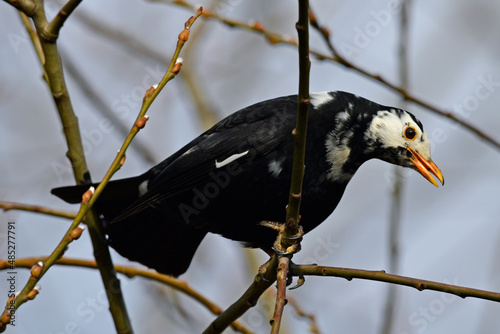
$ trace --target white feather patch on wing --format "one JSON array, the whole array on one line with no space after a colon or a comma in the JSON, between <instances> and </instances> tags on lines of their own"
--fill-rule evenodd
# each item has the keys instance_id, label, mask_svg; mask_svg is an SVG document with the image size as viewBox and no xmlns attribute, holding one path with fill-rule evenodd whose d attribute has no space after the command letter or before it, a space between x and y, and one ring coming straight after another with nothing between
<instances>
[{"instance_id":1,"label":"white feather patch on wing","mask_svg":"<svg viewBox=\"0 0 500 334\"><path fill-rule=\"evenodd\" d=\"M246 151L241 153L235 154L227 158L220 162L219 163L216 159L215 162L215 166L216 168L220 168L231 163L240 158L248 154L249 152L249 150Z\"/></svg>"}]
</instances>

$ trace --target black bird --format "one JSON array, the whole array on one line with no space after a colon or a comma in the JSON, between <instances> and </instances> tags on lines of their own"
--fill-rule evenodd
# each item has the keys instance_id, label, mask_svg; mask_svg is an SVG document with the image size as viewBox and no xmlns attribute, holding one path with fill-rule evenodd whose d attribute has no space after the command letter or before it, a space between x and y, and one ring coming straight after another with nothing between
<instances>
[{"instance_id":1,"label":"black bird","mask_svg":"<svg viewBox=\"0 0 500 334\"><path fill-rule=\"evenodd\" d=\"M291 95L261 102L238 111L224 119L169 157L140 176L110 182L95 205L103 220L110 245L122 255L165 274L177 276L186 271L198 246L208 232L220 234L227 238L239 241L249 247L259 247L269 252L277 236L277 232L258 223L262 221L283 222L290 184L293 152L292 131L296 125L297 95ZM415 169L437 187L433 175L444 185L443 175L431 159L429 140L420 121L407 111L378 104L347 92L322 92L311 94L306 150L306 161L300 223L306 233L320 224L333 212L340 200L348 183L362 163L370 159L377 158L396 165ZM88 185L53 189L52 193L70 203L79 203Z\"/></svg>"}]
</instances>

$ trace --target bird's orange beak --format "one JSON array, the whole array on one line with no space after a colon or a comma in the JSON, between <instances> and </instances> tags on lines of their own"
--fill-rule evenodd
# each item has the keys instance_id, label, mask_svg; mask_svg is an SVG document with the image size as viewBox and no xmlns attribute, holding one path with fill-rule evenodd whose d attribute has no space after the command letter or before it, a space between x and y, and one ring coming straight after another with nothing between
<instances>
[{"instance_id":1,"label":"bird's orange beak","mask_svg":"<svg viewBox=\"0 0 500 334\"><path fill-rule=\"evenodd\" d=\"M432 160L427 160L421 156L418 152L409 147L406 148L411 152L413 156L410 160L412 161L416 168L424 178L425 178L434 185L438 188L438 184L432 176L433 174L444 186L444 178L440 170Z\"/></svg>"}]
</instances>

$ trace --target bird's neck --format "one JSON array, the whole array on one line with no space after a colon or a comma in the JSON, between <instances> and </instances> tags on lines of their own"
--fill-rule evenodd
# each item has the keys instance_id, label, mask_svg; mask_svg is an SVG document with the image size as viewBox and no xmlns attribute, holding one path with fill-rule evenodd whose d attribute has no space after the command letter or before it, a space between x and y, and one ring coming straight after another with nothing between
<instances>
[{"instance_id":1,"label":"bird's neck","mask_svg":"<svg viewBox=\"0 0 500 334\"><path fill-rule=\"evenodd\" d=\"M327 174L328 179L333 182L347 184L361 165L372 157L368 151L364 138L364 136L367 126L373 117L371 114L357 114L348 111L344 111L337 114L335 120L335 128L326 135L325 145L326 149L326 159L329 166L329 170Z\"/></svg>"}]
</instances>

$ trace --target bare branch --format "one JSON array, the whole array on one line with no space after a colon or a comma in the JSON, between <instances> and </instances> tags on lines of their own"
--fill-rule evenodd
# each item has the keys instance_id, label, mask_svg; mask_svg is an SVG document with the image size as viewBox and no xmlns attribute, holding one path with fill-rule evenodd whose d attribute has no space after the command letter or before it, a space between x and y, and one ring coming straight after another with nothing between
<instances>
[{"instance_id":1,"label":"bare branch","mask_svg":"<svg viewBox=\"0 0 500 334\"><path fill-rule=\"evenodd\" d=\"M148 118L145 114L156 97L164 86L177 75L182 64L177 61L181 50L189 35L189 29L202 12L201 6L195 17L191 17L185 24L185 28L179 36L177 47L167 72L156 89L152 87L147 91L143 100L143 104L136 121L104 178L95 191L91 189L85 193L79 211L70 227L56 248L43 264L32 270L32 275L14 302L14 310L27 301L32 294L36 284L46 272L64 252L67 246L75 239L79 229L78 225L89 211L114 173L125 163L125 152L135 136L145 125ZM103 264L99 263L99 267L110 303L110 309L117 327L117 331L121 333L132 333L132 331L125 306L111 260L108 249L102 234L98 221L92 221L95 215L88 215L87 220L88 226L96 229L92 239L97 262L99 262L97 255L106 252ZM53 90L54 79L58 81L60 85L65 86L59 57L57 57L58 63L54 64L55 73L47 71L51 88ZM58 54L55 44L48 43L41 38L42 47L46 56L47 64ZM74 116L68 97L64 100L67 112ZM2 322L9 317L1 316L0 328L4 328L8 322ZM41 17L34 21L38 32L39 30L37 23L44 22L45 18ZM6 309L3 315L10 314L11 310ZM50 57L46 55L49 49ZM54 88L62 89L58 85ZM96 246L102 247L96 250ZM87 166L80 166L81 169ZM79 137L74 139L79 141ZM58 110L61 111L58 104ZM57 103L57 98L54 94Z\"/></svg>"},{"instance_id":2,"label":"bare branch","mask_svg":"<svg viewBox=\"0 0 500 334\"><path fill-rule=\"evenodd\" d=\"M5 211L14 210L19 210L40 213L48 215L61 217L65 218L74 219L77 213L73 212L55 209L45 207L37 205L32 205L19 203L7 202L0 201L0 208Z\"/></svg>"},{"instance_id":3,"label":"bare branch","mask_svg":"<svg viewBox=\"0 0 500 334\"><path fill-rule=\"evenodd\" d=\"M35 1L31 0L3 0L5 1L25 14L30 17L35 13L36 7Z\"/></svg>"},{"instance_id":4,"label":"bare branch","mask_svg":"<svg viewBox=\"0 0 500 334\"><path fill-rule=\"evenodd\" d=\"M299 62L299 75L298 104L296 128L292 131L294 144L291 183L283 233L279 233L277 245L280 250L288 253L288 249L298 249L299 239L294 238L299 232L299 215L302 193L302 187L305 167L306 139L308 119L308 114L310 98L309 93L309 74L310 70L309 49L309 4L308 0L299 0L299 16L296 26L299 44L298 50ZM271 333L278 334L280 328L282 316L286 302L286 290L288 273L291 255L280 255L277 276L277 290L275 310L271 323L272 326Z\"/></svg>"},{"instance_id":5,"label":"bare branch","mask_svg":"<svg viewBox=\"0 0 500 334\"><path fill-rule=\"evenodd\" d=\"M67 19L76 8L80 4L81 0L69 0L58 13L50 23L49 23L44 31L45 36L51 36L53 42L56 42L60 30Z\"/></svg>"},{"instance_id":6,"label":"bare branch","mask_svg":"<svg viewBox=\"0 0 500 334\"><path fill-rule=\"evenodd\" d=\"M279 264L277 270L277 286L276 301L275 310L272 318L270 321L272 327L271 330L271 334L279 334L280 329L284 307L287 303L286 296L286 291L288 272L290 262L289 258L285 256L281 256L279 259Z\"/></svg>"},{"instance_id":7,"label":"bare branch","mask_svg":"<svg viewBox=\"0 0 500 334\"><path fill-rule=\"evenodd\" d=\"M375 271L355 269L322 266L310 265L291 265L291 271L294 276L303 275L341 277L348 280L357 279L363 279L390 283L412 287L420 291L429 290L439 291L456 295L462 298L471 297L493 301L500 302L500 293L448 284L415 278L389 274L384 271Z\"/></svg>"},{"instance_id":8,"label":"bare branch","mask_svg":"<svg viewBox=\"0 0 500 334\"><path fill-rule=\"evenodd\" d=\"M274 255L270 260L259 269L259 273L255 276L254 281L241 297L221 314L206 328L203 334L209 334L222 333L228 326L256 304L261 295L276 281L276 269L278 265L278 257Z\"/></svg>"},{"instance_id":9,"label":"bare branch","mask_svg":"<svg viewBox=\"0 0 500 334\"><path fill-rule=\"evenodd\" d=\"M96 90L93 86L87 79L80 68L75 64L71 58L66 58L64 62L64 67L68 74L73 77L78 84L83 93L86 95L88 102L94 106L94 110L100 113L109 120L118 131L119 135L125 137L128 133L129 129L111 109L106 103L100 94L101 92ZM136 151L138 155L142 156L144 160L153 163L157 162L150 147L136 140L131 148Z\"/></svg>"}]
</instances>

